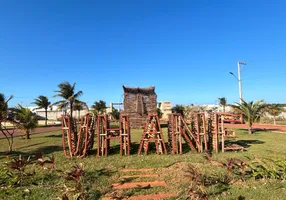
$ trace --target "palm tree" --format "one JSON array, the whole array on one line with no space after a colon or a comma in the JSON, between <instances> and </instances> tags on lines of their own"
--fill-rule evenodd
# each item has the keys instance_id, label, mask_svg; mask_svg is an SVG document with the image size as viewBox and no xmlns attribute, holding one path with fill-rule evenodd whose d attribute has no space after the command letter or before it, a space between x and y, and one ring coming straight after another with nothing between
<instances>
[{"instance_id":1,"label":"palm tree","mask_svg":"<svg viewBox=\"0 0 286 200\"><path fill-rule=\"evenodd\" d=\"M176 106L172 108L172 113L178 113L182 115L183 117L184 115L185 107L182 105L176 105Z\"/></svg>"},{"instance_id":2,"label":"palm tree","mask_svg":"<svg viewBox=\"0 0 286 200\"><path fill-rule=\"evenodd\" d=\"M249 134L252 134L252 126L254 122L258 122L260 119L260 118L266 110L267 106L267 104L265 104L263 100L260 100L256 102L250 101L251 102L247 102L242 99L242 103L235 103L235 105L232 105L232 107L235 111L240 113L244 115L243 116L248 125L248 130Z\"/></svg>"},{"instance_id":3,"label":"palm tree","mask_svg":"<svg viewBox=\"0 0 286 200\"><path fill-rule=\"evenodd\" d=\"M78 119L80 119L80 111L86 108L88 109L88 107L86 103L78 101L77 100L73 106L73 110L76 111L78 111Z\"/></svg>"},{"instance_id":4,"label":"palm tree","mask_svg":"<svg viewBox=\"0 0 286 200\"><path fill-rule=\"evenodd\" d=\"M225 108L227 104L227 99L224 97L220 97L222 98L218 98L219 102L219 105L223 107L223 112L225 112Z\"/></svg>"},{"instance_id":5,"label":"palm tree","mask_svg":"<svg viewBox=\"0 0 286 200\"><path fill-rule=\"evenodd\" d=\"M47 126L47 114L48 108L51 104L46 96L41 95L37 97L34 102L31 102L39 107L35 108L36 111L36 109L40 109L44 108L45 110L45 126Z\"/></svg>"},{"instance_id":6,"label":"palm tree","mask_svg":"<svg viewBox=\"0 0 286 200\"><path fill-rule=\"evenodd\" d=\"M118 120L119 120L120 116L120 112L116 109L113 107L112 108L112 112L109 114L111 115L113 119Z\"/></svg>"},{"instance_id":7,"label":"palm tree","mask_svg":"<svg viewBox=\"0 0 286 200\"><path fill-rule=\"evenodd\" d=\"M84 93L81 91L75 92L75 87L76 83L75 82L72 86L69 82L63 82L58 85L59 89L60 90L56 90L55 92L59 93L53 96L56 97L61 97L63 100L58 101L53 104L58 106L58 109L68 108L69 106L70 112L70 116L72 119L73 115L73 107L76 102L81 102L81 101L77 99Z\"/></svg>"},{"instance_id":8,"label":"palm tree","mask_svg":"<svg viewBox=\"0 0 286 200\"><path fill-rule=\"evenodd\" d=\"M30 132L37 127L38 123L38 122L36 114L32 112L29 108L25 108L18 104L19 105L11 110L14 112L15 118L18 123L17 122L17 127L25 132L26 139L30 139Z\"/></svg>"},{"instance_id":9,"label":"palm tree","mask_svg":"<svg viewBox=\"0 0 286 200\"><path fill-rule=\"evenodd\" d=\"M107 107L106 106L106 102L102 100L95 102L94 103L92 106L92 107L95 111L95 114L103 114L105 111Z\"/></svg>"},{"instance_id":10,"label":"palm tree","mask_svg":"<svg viewBox=\"0 0 286 200\"><path fill-rule=\"evenodd\" d=\"M274 121L274 125L276 125L276 117L280 115L284 110L284 107L280 104L269 104L267 107L267 111L266 109L267 113L268 113L272 116L273 116Z\"/></svg>"}]
</instances>

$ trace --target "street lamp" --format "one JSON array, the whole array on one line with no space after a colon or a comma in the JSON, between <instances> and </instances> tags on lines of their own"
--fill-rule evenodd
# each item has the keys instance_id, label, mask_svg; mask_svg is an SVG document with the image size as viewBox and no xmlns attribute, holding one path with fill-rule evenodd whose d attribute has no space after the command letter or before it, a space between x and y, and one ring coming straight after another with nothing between
<instances>
[{"instance_id":1,"label":"street lamp","mask_svg":"<svg viewBox=\"0 0 286 200\"><path fill-rule=\"evenodd\" d=\"M239 88L239 93L240 105L242 102L242 98L243 100L242 95L242 86L241 73L241 69L240 65L246 65L246 63L244 62L240 62L236 63L238 64L238 77L233 74L235 73L231 72L228 72L235 77L237 79Z\"/></svg>"}]
</instances>

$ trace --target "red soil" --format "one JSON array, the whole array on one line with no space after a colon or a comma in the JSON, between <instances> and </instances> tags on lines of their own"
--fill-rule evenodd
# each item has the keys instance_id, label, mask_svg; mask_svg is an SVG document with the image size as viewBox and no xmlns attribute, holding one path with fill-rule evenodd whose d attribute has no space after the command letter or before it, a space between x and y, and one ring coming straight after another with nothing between
<instances>
[{"instance_id":1,"label":"red soil","mask_svg":"<svg viewBox=\"0 0 286 200\"><path fill-rule=\"evenodd\" d=\"M115 189L122 189L129 188L144 187L148 187L161 186L166 187L167 185L165 181L154 181L152 182L132 182L120 184L121 183L112 184L112 187Z\"/></svg>"},{"instance_id":2,"label":"red soil","mask_svg":"<svg viewBox=\"0 0 286 200\"><path fill-rule=\"evenodd\" d=\"M120 176L120 178L134 178L139 177L137 178L144 177L158 177L158 174L140 174L136 175L132 175Z\"/></svg>"},{"instance_id":3,"label":"red soil","mask_svg":"<svg viewBox=\"0 0 286 200\"><path fill-rule=\"evenodd\" d=\"M175 196L175 194L171 193L159 193L157 194L142 195L127 197L129 198L124 198L121 200L159 200L170 197ZM106 197L102 198L102 200L116 200L116 198L109 197Z\"/></svg>"}]
</instances>

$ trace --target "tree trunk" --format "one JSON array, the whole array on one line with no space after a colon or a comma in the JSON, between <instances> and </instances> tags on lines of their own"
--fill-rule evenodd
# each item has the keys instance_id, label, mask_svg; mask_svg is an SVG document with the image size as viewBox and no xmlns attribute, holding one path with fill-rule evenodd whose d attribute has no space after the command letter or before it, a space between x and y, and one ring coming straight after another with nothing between
<instances>
[{"instance_id":1,"label":"tree trunk","mask_svg":"<svg viewBox=\"0 0 286 200\"><path fill-rule=\"evenodd\" d=\"M30 130L26 130L26 139L30 139Z\"/></svg>"},{"instance_id":2,"label":"tree trunk","mask_svg":"<svg viewBox=\"0 0 286 200\"><path fill-rule=\"evenodd\" d=\"M81 116L80 118L80 110L78 110L78 118L80 121Z\"/></svg>"},{"instance_id":3,"label":"tree trunk","mask_svg":"<svg viewBox=\"0 0 286 200\"><path fill-rule=\"evenodd\" d=\"M72 120L73 116L73 114L72 116L73 112L73 105L71 101L70 104L70 116Z\"/></svg>"},{"instance_id":4,"label":"tree trunk","mask_svg":"<svg viewBox=\"0 0 286 200\"><path fill-rule=\"evenodd\" d=\"M225 112L225 106L223 106L223 112Z\"/></svg>"},{"instance_id":5,"label":"tree trunk","mask_svg":"<svg viewBox=\"0 0 286 200\"><path fill-rule=\"evenodd\" d=\"M251 134L252 134L252 126L248 126L248 133Z\"/></svg>"},{"instance_id":6,"label":"tree trunk","mask_svg":"<svg viewBox=\"0 0 286 200\"><path fill-rule=\"evenodd\" d=\"M274 125L276 125L276 119L274 115L273 117L274 121Z\"/></svg>"},{"instance_id":7,"label":"tree trunk","mask_svg":"<svg viewBox=\"0 0 286 200\"><path fill-rule=\"evenodd\" d=\"M10 154L13 150L12 147L12 143L10 143L9 146L9 152Z\"/></svg>"},{"instance_id":8,"label":"tree trunk","mask_svg":"<svg viewBox=\"0 0 286 200\"><path fill-rule=\"evenodd\" d=\"M47 126L47 108L45 111L45 126Z\"/></svg>"}]
</instances>

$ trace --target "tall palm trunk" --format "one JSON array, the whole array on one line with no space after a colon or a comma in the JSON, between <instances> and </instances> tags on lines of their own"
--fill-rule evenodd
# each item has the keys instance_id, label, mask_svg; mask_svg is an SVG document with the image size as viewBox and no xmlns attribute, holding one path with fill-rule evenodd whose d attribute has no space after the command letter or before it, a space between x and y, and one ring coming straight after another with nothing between
<instances>
[{"instance_id":1,"label":"tall palm trunk","mask_svg":"<svg viewBox=\"0 0 286 200\"><path fill-rule=\"evenodd\" d=\"M47 126L47 107L45 110L45 126Z\"/></svg>"},{"instance_id":2,"label":"tall palm trunk","mask_svg":"<svg viewBox=\"0 0 286 200\"><path fill-rule=\"evenodd\" d=\"M248 122L248 133L251 134L253 133L252 127L252 123Z\"/></svg>"},{"instance_id":3,"label":"tall palm trunk","mask_svg":"<svg viewBox=\"0 0 286 200\"><path fill-rule=\"evenodd\" d=\"M73 104L70 100L70 116L72 120L73 117Z\"/></svg>"},{"instance_id":4,"label":"tall palm trunk","mask_svg":"<svg viewBox=\"0 0 286 200\"><path fill-rule=\"evenodd\" d=\"M276 118L277 117L273 116L274 121L274 125L276 125Z\"/></svg>"}]
</instances>

